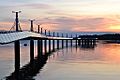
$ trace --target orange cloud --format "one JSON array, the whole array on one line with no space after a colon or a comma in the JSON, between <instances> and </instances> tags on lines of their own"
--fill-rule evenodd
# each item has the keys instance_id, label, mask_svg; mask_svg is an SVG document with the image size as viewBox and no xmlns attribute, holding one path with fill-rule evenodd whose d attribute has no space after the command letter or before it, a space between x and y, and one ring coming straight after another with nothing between
<instances>
[{"instance_id":1,"label":"orange cloud","mask_svg":"<svg viewBox=\"0 0 120 80\"><path fill-rule=\"evenodd\" d=\"M0 30L8 30L12 27L13 23L11 22L0 22Z\"/></svg>"},{"instance_id":2,"label":"orange cloud","mask_svg":"<svg viewBox=\"0 0 120 80\"><path fill-rule=\"evenodd\" d=\"M112 17L110 18L106 17L108 18L102 17L84 17L80 18L72 17L61 17L53 18L50 17L46 18L42 18L38 20L37 19L34 23L34 30L37 31L38 26L35 24L41 24L41 28L42 27L45 29L53 31L66 31L79 32L83 31L82 32L86 31L89 32L87 31L98 32L96 31L101 32L120 32L120 26L119 21L118 19L114 17L112 19ZM0 30L8 30L12 27L13 23L14 22L0 22ZM24 30L30 30L30 22L28 21L21 20L21 28Z\"/></svg>"}]
</instances>

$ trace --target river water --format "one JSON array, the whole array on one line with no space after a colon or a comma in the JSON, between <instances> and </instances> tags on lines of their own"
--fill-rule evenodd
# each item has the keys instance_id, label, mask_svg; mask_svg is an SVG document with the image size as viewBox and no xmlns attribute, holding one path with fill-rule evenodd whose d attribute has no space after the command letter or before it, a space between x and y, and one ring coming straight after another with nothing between
<instances>
[{"instance_id":1,"label":"river water","mask_svg":"<svg viewBox=\"0 0 120 80\"><path fill-rule=\"evenodd\" d=\"M59 50L57 52L53 52L53 54L48 58L47 62L43 68L41 69L37 75L33 77L33 79L38 80L120 80L120 44L110 44L96 43L98 44L94 47L75 47L71 47ZM4 77L9 76L14 70L14 51L13 44L9 44L11 45L0 45L0 79L4 79ZM27 63L29 62L29 46L23 46L23 44L21 44L21 67ZM36 50L35 53L37 53Z\"/></svg>"}]
</instances>

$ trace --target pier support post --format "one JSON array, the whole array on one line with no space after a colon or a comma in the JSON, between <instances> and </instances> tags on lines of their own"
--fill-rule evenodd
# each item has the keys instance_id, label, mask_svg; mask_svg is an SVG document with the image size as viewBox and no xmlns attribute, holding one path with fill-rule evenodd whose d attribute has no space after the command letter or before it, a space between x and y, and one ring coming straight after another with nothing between
<instances>
[{"instance_id":1,"label":"pier support post","mask_svg":"<svg viewBox=\"0 0 120 80\"><path fill-rule=\"evenodd\" d=\"M43 54L43 40L41 38L40 43L40 52L42 56Z\"/></svg>"},{"instance_id":2,"label":"pier support post","mask_svg":"<svg viewBox=\"0 0 120 80\"><path fill-rule=\"evenodd\" d=\"M70 40L71 46L72 48L72 41L73 39ZM73 37L71 34L71 39Z\"/></svg>"},{"instance_id":3,"label":"pier support post","mask_svg":"<svg viewBox=\"0 0 120 80\"><path fill-rule=\"evenodd\" d=\"M77 47L78 39L76 39L75 42L76 43L76 47Z\"/></svg>"},{"instance_id":4,"label":"pier support post","mask_svg":"<svg viewBox=\"0 0 120 80\"><path fill-rule=\"evenodd\" d=\"M20 66L20 44L19 39L17 42L16 40L14 44L15 54L15 72L19 72ZM14 11L11 12L16 13L16 20L15 18L16 24L16 32L20 31L19 30L19 17L18 19L19 15L19 14L21 11L16 12Z\"/></svg>"},{"instance_id":5,"label":"pier support post","mask_svg":"<svg viewBox=\"0 0 120 80\"><path fill-rule=\"evenodd\" d=\"M45 38L44 42L45 54L47 53L47 40ZM45 34L47 37L47 30L45 28Z\"/></svg>"},{"instance_id":6,"label":"pier support post","mask_svg":"<svg viewBox=\"0 0 120 80\"><path fill-rule=\"evenodd\" d=\"M49 52L51 52L51 40L49 40Z\"/></svg>"},{"instance_id":7,"label":"pier support post","mask_svg":"<svg viewBox=\"0 0 120 80\"><path fill-rule=\"evenodd\" d=\"M62 48L64 48L64 40L62 38ZM63 34L62 32L62 37L64 37Z\"/></svg>"},{"instance_id":8,"label":"pier support post","mask_svg":"<svg viewBox=\"0 0 120 80\"><path fill-rule=\"evenodd\" d=\"M30 41L30 62L33 62L34 58L34 40L32 38ZM33 31L33 21L35 20L30 20L31 24L31 28L30 29L32 33Z\"/></svg>"},{"instance_id":9,"label":"pier support post","mask_svg":"<svg viewBox=\"0 0 120 80\"><path fill-rule=\"evenodd\" d=\"M75 39L76 47L77 47L78 40L77 35L76 33L76 41Z\"/></svg>"},{"instance_id":10,"label":"pier support post","mask_svg":"<svg viewBox=\"0 0 120 80\"><path fill-rule=\"evenodd\" d=\"M38 58L42 58L40 57L43 56L43 44L42 40L38 40Z\"/></svg>"},{"instance_id":11,"label":"pier support post","mask_svg":"<svg viewBox=\"0 0 120 80\"><path fill-rule=\"evenodd\" d=\"M64 40L62 40L62 48L64 48Z\"/></svg>"},{"instance_id":12,"label":"pier support post","mask_svg":"<svg viewBox=\"0 0 120 80\"><path fill-rule=\"evenodd\" d=\"M81 40L81 45L83 45L83 37Z\"/></svg>"},{"instance_id":13,"label":"pier support post","mask_svg":"<svg viewBox=\"0 0 120 80\"><path fill-rule=\"evenodd\" d=\"M19 72L20 66L20 42L19 41L15 41L14 45L15 51L15 72Z\"/></svg>"},{"instance_id":14,"label":"pier support post","mask_svg":"<svg viewBox=\"0 0 120 80\"><path fill-rule=\"evenodd\" d=\"M41 48L42 50L41 45L41 40L38 40L37 44L38 46L37 47L38 53L37 51L38 55L37 55L39 59L42 55Z\"/></svg>"},{"instance_id":15,"label":"pier support post","mask_svg":"<svg viewBox=\"0 0 120 80\"><path fill-rule=\"evenodd\" d=\"M44 43L44 48L45 52L44 52L46 55L47 51L47 40L45 38Z\"/></svg>"},{"instance_id":16,"label":"pier support post","mask_svg":"<svg viewBox=\"0 0 120 80\"><path fill-rule=\"evenodd\" d=\"M55 51L55 40L53 38L53 51Z\"/></svg>"},{"instance_id":17,"label":"pier support post","mask_svg":"<svg viewBox=\"0 0 120 80\"><path fill-rule=\"evenodd\" d=\"M68 40L66 39L66 46L67 48L68 46ZM66 34L66 37L67 39L68 38L68 34Z\"/></svg>"},{"instance_id":18,"label":"pier support post","mask_svg":"<svg viewBox=\"0 0 120 80\"><path fill-rule=\"evenodd\" d=\"M55 51L55 40L53 38L53 51ZM55 32L53 32L53 37L55 37Z\"/></svg>"},{"instance_id":19,"label":"pier support post","mask_svg":"<svg viewBox=\"0 0 120 80\"><path fill-rule=\"evenodd\" d=\"M19 39L17 42L16 40L14 44L15 54L15 76L16 80L19 80L19 76L20 62L20 44ZM19 24L18 13L20 13L22 11L16 12L13 11L13 13L16 13L16 20L15 18L16 24L16 32L20 31L19 30Z\"/></svg>"},{"instance_id":20,"label":"pier support post","mask_svg":"<svg viewBox=\"0 0 120 80\"><path fill-rule=\"evenodd\" d=\"M59 38L57 41L57 49L59 49ZM59 37L59 33L57 33L57 37Z\"/></svg>"},{"instance_id":21,"label":"pier support post","mask_svg":"<svg viewBox=\"0 0 120 80\"><path fill-rule=\"evenodd\" d=\"M78 39L78 44L80 47L80 39Z\"/></svg>"},{"instance_id":22,"label":"pier support post","mask_svg":"<svg viewBox=\"0 0 120 80\"><path fill-rule=\"evenodd\" d=\"M59 49L59 40L57 40L57 49Z\"/></svg>"},{"instance_id":23,"label":"pier support post","mask_svg":"<svg viewBox=\"0 0 120 80\"><path fill-rule=\"evenodd\" d=\"M34 40L31 39L30 42L30 61L31 63L34 59Z\"/></svg>"},{"instance_id":24,"label":"pier support post","mask_svg":"<svg viewBox=\"0 0 120 80\"><path fill-rule=\"evenodd\" d=\"M42 50L41 45L41 40L38 40L37 43L37 50L38 56L37 54L38 58L41 58L42 55L41 48ZM38 25L38 35L40 32L40 25Z\"/></svg>"},{"instance_id":25,"label":"pier support post","mask_svg":"<svg viewBox=\"0 0 120 80\"><path fill-rule=\"evenodd\" d=\"M49 52L51 52L51 40L49 38ZM51 36L50 31L49 29L49 36Z\"/></svg>"},{"instance_id":26,"label":"pier support post","mask_svg":"<svg viewBox=\"0 0 120 80\"><path fill-rule=\"evenodd\" d=\"M84 39L84 46L86 43L86 39Z\"/></svg>"}]
</instances>

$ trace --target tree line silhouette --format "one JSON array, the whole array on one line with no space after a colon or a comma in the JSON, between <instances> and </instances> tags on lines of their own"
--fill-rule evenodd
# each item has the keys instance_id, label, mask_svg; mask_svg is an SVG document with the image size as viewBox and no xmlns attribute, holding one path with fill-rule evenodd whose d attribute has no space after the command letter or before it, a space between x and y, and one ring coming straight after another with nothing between
<instances>
[{"instance_id":1,"label":"tree line silhouette","mask_svg":"<svg viewBox=\"0 0 120 80\"><path fill-rule=\"evenodd\" d=\"M79 35L79 38L83 39L88 38L86 39L93 38L97 38L99 40L120 40L120 34L103 34L101 35Z\"/></svg>"}]
</instances>

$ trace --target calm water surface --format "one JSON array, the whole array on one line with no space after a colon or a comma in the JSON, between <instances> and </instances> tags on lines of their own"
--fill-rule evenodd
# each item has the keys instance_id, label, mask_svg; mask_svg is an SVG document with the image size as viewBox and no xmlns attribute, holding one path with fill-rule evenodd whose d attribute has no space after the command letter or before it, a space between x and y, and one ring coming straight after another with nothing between
<instances>
[{"instance_id":1,"label":"calm water surface","mask_svg":"<svg viewBox=\"0 0 120 80\"><path fill-rule=\"evenodd\" d=\"M68 48L55 52L48 58L47 63L42 69L39 74L38 74L33 78L36 80L120 80L120 44L102 44L98 43L98 45L94 48L80 48L82 47L75 48L77 47ZM9 76L14 70L14 49L12 44L8 45L4 45L6 46L0 45L0 79L2 79L6 76ZM26 47L21 44L21 67L29 62L29 46ZM35 52L36 54L36 51Z\"/></svg>"}]
</instances>

